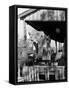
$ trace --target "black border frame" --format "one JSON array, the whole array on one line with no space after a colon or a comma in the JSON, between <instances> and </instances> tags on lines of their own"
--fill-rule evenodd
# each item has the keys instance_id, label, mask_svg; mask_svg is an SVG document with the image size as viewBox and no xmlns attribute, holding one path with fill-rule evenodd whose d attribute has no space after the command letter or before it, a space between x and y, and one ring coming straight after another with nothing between
<instances>
[{"instance_id":1,"label":"black border frame","mask_svg":"<svg viewBox=\"0 0 69 90\"><path fill-rule=\"evenodd\" d=\"M62 8L64 7L60 8L62 7L51 7L39 6L35 6L21 5L14 5L9 7L12 8L13 8L14 12L13 13L15 17L14 19L13 17L14 21L13 19L14 24L13 22L14 26L13 24L14 31L12 33L14 36L14 41L13 42L14 46L13 44L14 51L13 49L14 53L14 56L13 54L14 60L12 57L10 60L10 55L9 57L10 61L9 59L9 82L16 85L20 85L23 84L21 85L26 84L34 84L45 83L49 83L62 82L67 82L67 75L68 71L67 68L68 70L67 59L67 40L68 42L67 37L67 29L66 32L65 45L65 54L66 58L65 56L66 62L66 67L67 65L66 69L66 73L67 71L66 76L66 80L62 80L48 81L39 81L25 82L17 82L17 78L18 74L17 76L18 66L18 56L17 58L18 54L18 49L17 51L18 47L17 49L18 41L18 27L17 29L18 23L18 8L27 8L40 9L45 9L58 10L64 10L65 12L66 21L65 19L66 25L66 30L67 28L67 8ZM10 38L13 38L11 37L10 36L11 31L9 31L9 47L11 43L10 42ZM10 24L10 19L11 21L10 16L11 16L10 13L10 8L9 10L9 22ZM9 29L9 30L13 30L10 28L11 27L13 26L9 24ZM13 71L10 73L10 70L12 70L12 65L14 70L15 71ZM10 47L9 49L9 54L10 52ZM12 59L13 59L12 63L11 60ZM13 75L10 74L12 74L13 72ZM10 80L13 79L12 81ZM10 63L11 62L11 66Z\"/></svg>"}]
</instances>

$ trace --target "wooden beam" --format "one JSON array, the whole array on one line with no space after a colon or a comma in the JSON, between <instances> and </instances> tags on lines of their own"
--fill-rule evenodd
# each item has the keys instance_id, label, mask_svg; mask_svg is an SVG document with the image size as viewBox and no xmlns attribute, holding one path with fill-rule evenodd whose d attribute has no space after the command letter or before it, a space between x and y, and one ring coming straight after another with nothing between
<instances>
[{"instance_id":1,"label":"wooden beam","mask_svg":"<svg viewBox=\"0 0 69 90\"><path fill-rule=\"evenodd\" d=\"M19 18L22 20L26 18L28 16L38 11L40 9L30 9L18 15L18 19Z\"/></svg>"}]
</instances>

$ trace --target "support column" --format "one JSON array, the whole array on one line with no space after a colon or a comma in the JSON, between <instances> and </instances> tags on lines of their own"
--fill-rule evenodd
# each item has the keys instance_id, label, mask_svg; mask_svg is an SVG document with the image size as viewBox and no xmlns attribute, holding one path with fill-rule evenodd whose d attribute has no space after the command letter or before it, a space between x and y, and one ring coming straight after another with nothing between
<instances>
[{"instance_id":1,"label":"support column","mask_svg":"<svg viewBox=\"0 0 69 90\"><path fill-rule=\"evenodd\" d=\"M56 55L57 53L57 41L55 41L56 49Z\"/></svg>"}]
</instances>

